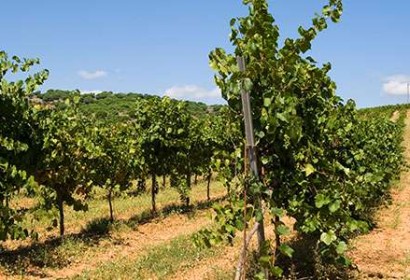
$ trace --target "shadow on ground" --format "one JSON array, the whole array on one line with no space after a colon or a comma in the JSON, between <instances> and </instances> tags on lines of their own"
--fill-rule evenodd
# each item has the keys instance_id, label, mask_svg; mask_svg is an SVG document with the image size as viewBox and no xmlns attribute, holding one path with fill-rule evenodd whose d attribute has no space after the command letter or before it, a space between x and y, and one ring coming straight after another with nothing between
<instances>
[{"instance_id":1,"label":"shadow on ground","mask_svg":"<svg viewBox=\"0 0 410 280\"><path fill-rule=\"evenodd\" d=\"M211 207L214 203L223 201L227 197L221 197L206 201L201 201L194 205L185 206L174 204L169 205L154 214L151 210L147 210L126 220L116 220L112 224L108 218L100 218L90 221L81 232L72 234L65 235L64 238L57 237L51 238L43 242L34 242L29 246L23 247L13 250L5 251L0 247L0 264L9 274L20 275L28 275L42 278L48 276L43 273L41 268L61 268L69 266L78 254L83 254L86 249L90 247L98 246L101 240L108 239L116 244L121 244L122 240L115 240L110 234L113 229L123 226L133 229L135 229L140 225L151 222L155 219L161 219L173 214L194 215L197 210L207 209Z\"/></svg>"}]
</instances>

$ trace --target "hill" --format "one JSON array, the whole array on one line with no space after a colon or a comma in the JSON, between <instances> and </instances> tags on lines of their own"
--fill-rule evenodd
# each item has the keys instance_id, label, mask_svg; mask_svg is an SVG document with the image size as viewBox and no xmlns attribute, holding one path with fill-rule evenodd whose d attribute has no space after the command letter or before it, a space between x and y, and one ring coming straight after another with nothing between
<instances>
[{"instance_id":1,"label":"hill","mask_svg":"<svg viewBox=\"0 0 410 280\"><path fill-rule=\"evenodd\" d=\"M151 94L133 93L114 93L109 91L105 91L97 94L95 93L91 93L81 94L79 90L72 91L68 90L50 89L43 93L37 92L34 96L45 102L50 103L54 103L65 100L71 96L79 95L81 104L80 107L83 112L87 114L95 114L100 119L110 122L122 121L131 117L135 112L136 105L140 99L153 99L160 98L159 96ZM187 104L188 109L195 117L202 117L210 113L218 113L219 111L225 105L208 105L202 102L184 101L180 101Z\"/></svg>"}]
</instances>

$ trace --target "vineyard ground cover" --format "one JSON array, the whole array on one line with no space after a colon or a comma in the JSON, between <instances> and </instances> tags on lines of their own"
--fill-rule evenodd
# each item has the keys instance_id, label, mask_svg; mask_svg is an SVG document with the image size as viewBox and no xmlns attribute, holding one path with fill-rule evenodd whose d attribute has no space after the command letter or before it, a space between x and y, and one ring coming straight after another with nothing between
<instances>
[{"instance_id":1,"label":"vineyard ground cover","mask_svg":"<svg viewBox=\"0 0 410 280\"><path fill-rule=\"evenodd\" d=\"M221 183L214 181L211 185L211 195L213 199L210 203L206 199L206 182L201 182L192 189L192 207L187 209L175 203L179 198L176 190L169 188L161 190L158 199L160 210L157 215L152 215L150 211L150 197L148 193L137 197L116 198L114 202L116 207L117 221L112 226L108 221L107 214L108 209L105 200L96 199L90 200L90 211L83 213L77 212L67 209L67 236L63 242L59 239L57 229L50 232L41 232L40 241L34 242L29 240L21 241L9 241L2 244L4 251L1 256L0 278L6 276L18 279L20 274L23 280L29 277L36 279L47 275L51 277L70 276L80 273L83 269L92 267L105 260L112 260L118 255L131 255L148 246L165 241L183 234L188 234L210 223L209 210L201 210L209 208L212 202L220 199L225 195L225 191ZM36 227L40 228L47 224L47 219L38 221ZM187 215L177 215L186 212Z\"/></svg>"},{"instance_id":2,"label":"vineyard ground cover","mask_svg":"<svg viewBox=\"0 0 410 280\"><path fill-rule=\"evenodd\" d=\"M74 211L69 207L64 207L67 212L66 221L67 224L66 229L68 234L78 233L82 231L87 230L87 226L92 226L95 221L99 221L105 219L109 212L108 205L105 198L106 194L104 190L96 188L95 199L88 200L88 206L89 210L85 212L79 211ZM137 196L122 196L114 198L114 204L115 218L120 221L129 221L128 225L133 226L132 221L136 225L140 222L148 219L152 216L150 210L151 204L149 190L151 186L147 183L147 192ZM178 211L182 211L179 201L179 195L176 189L167 186L159 192L158 196L159 216L167 212ZM25 226L36 229L34 230L40 234L40 240L44 240L58 236L58 229L54 228L48 231L45 229L51 226L50 217L40 216L38 220L32 220L33 217L28 216L25 222ZM199 185L193 187L192 194L192 201L193 205L206 200L206 182L199 182ZM34 198L29 198L21 196L11 203L23 208L34 207L36 203ZM221 183L217 181L213 181L211 185L211 195L213 198L222 196L225 191ZM29 239L25 241L3 243L3 247L14 250L15 246L27 245L31 242Z\"/></svg>"},{"instance_id":3,"label":"vineyard ground cover","mask_svg":"<svg viewBox=\"0 0 410 280\"><path fill-rule=\"evenodd\" d=\"M203 248L199 251L193 247L192 240L193 234L189 237L179 237L172 241L152 248L147 254L134 259L128 257L111 262L105 264L93 271L87 271L81 275L73 278L74 280L93 279L116 279L116 277L122 279L171 279L175 280L204 279L221 280L232 279L234 274L236 264L241 251L242 239L242 234L238 234L233 241L233 246L219 244L221 245L211 248ZM288 236L284 239L285 242L294 243L299 242L299 246L306 246L306 241L300 242L300 239L296 237L296 232L290 232ZM274 236L273 226L271 224L266 227L267 233L267 239L273 240ZM249 249L249 254L257 248L257 242L254 238ZM251 261L247 265L247 269L251 276L254 264L251 257ZM306 262L308 258L307 256L297 256L296 262ZM294 221L288 218L284 218L285 224L291 227ZM272 218L267 214L267 219ZM313 266L308 269L314 269ZM346 270L346 274L350 273Z\"/></svg>"},{"instance_id":4,"label":"vineyard ground cover","mask_svg":"<svg viewBox=\"0 0 410 280\"><path fill-rule=\"evenodd\" d=\"M232 246L222 244L213 248L196 248L192 241L196 233L186 236L180 236L170 241L151 248L146 254L140 255L134 259L128 256L105 264L93 271L87 271L81 275L74 277L73 280L96 279L168 279L179 280L202 279L223 280L232 279L234 274L235 265L241 250L242 240L240 234L235 238ZM267 238L273 238L272 224L267 227L269 231ZM250 250L254 250L257 246L256 240L253 240ZM287 223L292 223L288 219Z\"/></svg>"},{"instance_id":5,"label":"vineyard ground cover","mask_svg":"<svg viewBox=\"0 0 410 280\"><path fill-rule=\"evenodd\" d=\"M98 279L102 275L120 276L123 279L147 279L146 277L153 279L221 279L232 279L233 267L238 257L240 249L240 239L236 238L233 246L218 247L211 252L201 253L200 257L192 257L197 255L190 253L191 244L183 239L180 238L168 244L164 244L154 248L152 252L142 258L130 261L111 263L102 267L97 270L74 279ZM395 203L398 198L398 193L404 194L405 188L404 184L398 184L393 191L393 204L389 208L390 216L387 223L380 223L373 233L357 238L365 240L377 232L386 228L397 229L406 224L406 218L403 219L404 208L410 206L408 197L401 197L402 200L407 198L407 202ZM362 273L356 277L351 269L344 271L338 271L339 279L366 279L373 276L378 277L382 275L386 278L392 277L393 274L383 274L379 272ZM309 250L302 250L303 253L294 257L293 266L297 269L303 268L307 270L318 269L314 267L309 255L304 255ZM390 239L392 234L384 237L380 240L367 241L360 245L360 253L364 255L373 244L380 242L392 245ZM304 247L308 246L308 241L296 237L294 233L289 236L288 241L295 247ZM407 252L402 259L393 258L393 262L405 269L410 265L409 256ZM388 272L390 270L382 268L391 261L386 258L385 262L377 264L377 267ZM384 208L377 213L377 217L387 215ZM392 225L391 221L397 219L397 215L399 215L399 225ZM183 258L177 253L181 251L180 246L188 249L182 253ZM378 256L383 251L379 251L377 256L371 256L378 260ZM332 268L326 267L319 268L328 271ZM406 279L399 276L390 279ZM165 264L157 266L163 259ZM294 276L301 273L301 271L295 271ZM403 240L410 240L408 237L402 237ZM408 248L408 244L404 243L404 248ZM401 271L394 267L393 271ZM285 223L290 225L290 220ZM272 232L268 228L267 233ZM151 262L155 258L157 262ZM388 247L383 249L388 251ZM410 133L409 127L407 133ZM299 265L302 267L295 267Z\"/></svg>"},{"instance_id":6,"label":"vineyard ground cover","mask_svg":"<svg viewBox=\"0 0 410 280\"><path fill-rule=\"evenodd\" d=\"M96 270L85 272L83 275L72 278L75 280L96 279L186 279L202 279L204 275L196 275L196 278L181 278L180 276L185 270L189 269L211 257L221 258L221 254L222 248L217 248L202 250L196 248L192 242L192 235L178 237L171 241L151 248L146 254L135 259L131 259L127 257L117 260L119 261L107 263Z\"/></svg>"}]
</instances>

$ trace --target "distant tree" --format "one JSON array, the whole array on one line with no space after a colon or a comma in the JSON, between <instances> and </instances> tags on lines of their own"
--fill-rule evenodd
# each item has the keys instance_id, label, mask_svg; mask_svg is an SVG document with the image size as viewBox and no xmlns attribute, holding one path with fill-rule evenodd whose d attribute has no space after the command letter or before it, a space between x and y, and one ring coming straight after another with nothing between
<instances>
[{"instance_id":1,"label":"distant tree","mask_svg":"<svg viewBox=\"0 0 410 280\"><path fill-rule=\"evenodd\" d=\"M94 103L96 100L95 94L93 93L88 93L86 94L82 94L81 97L80 102L86 104Z\"/></svg>"},{"instance_id":2,"label":"distant tree","mask_svg":"<svg viewBox=\"0 0 410 280\"><path fill-rule=\"evenodd\" d=\"M96 95L96 99L101 100L99 99L104 99L108 97L112 97L113 95L113 93L111 92L102 92Z\"/></svg>"},{"instance_id":3,"label":"distant tree","mask_svg":"<svg viewBox=\"0 0 410 280\"><path fill-rule=\"evenodd\" d=\"M51 89L40 95L38 96L47 102L56 101L63 101L70 97L74 95L79 95L79 92L75 91L63 90Z\"/></svg>"}]
</instances>

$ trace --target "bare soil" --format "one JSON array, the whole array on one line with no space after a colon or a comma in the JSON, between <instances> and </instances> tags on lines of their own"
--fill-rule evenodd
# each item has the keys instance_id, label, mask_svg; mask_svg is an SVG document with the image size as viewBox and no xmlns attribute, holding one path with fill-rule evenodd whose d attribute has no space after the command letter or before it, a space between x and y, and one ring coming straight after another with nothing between
<instances>
[{"instance_id":1,"label":"bare soil","mask_svg":"<svg viewBox=\"0 0 410 280\"><path fill-rule=\"evenodd\" d=\"M398 111L394 111L390 119L391 121L396 122L400 116L400 112Z\"/></svg>"}]
</instances>

